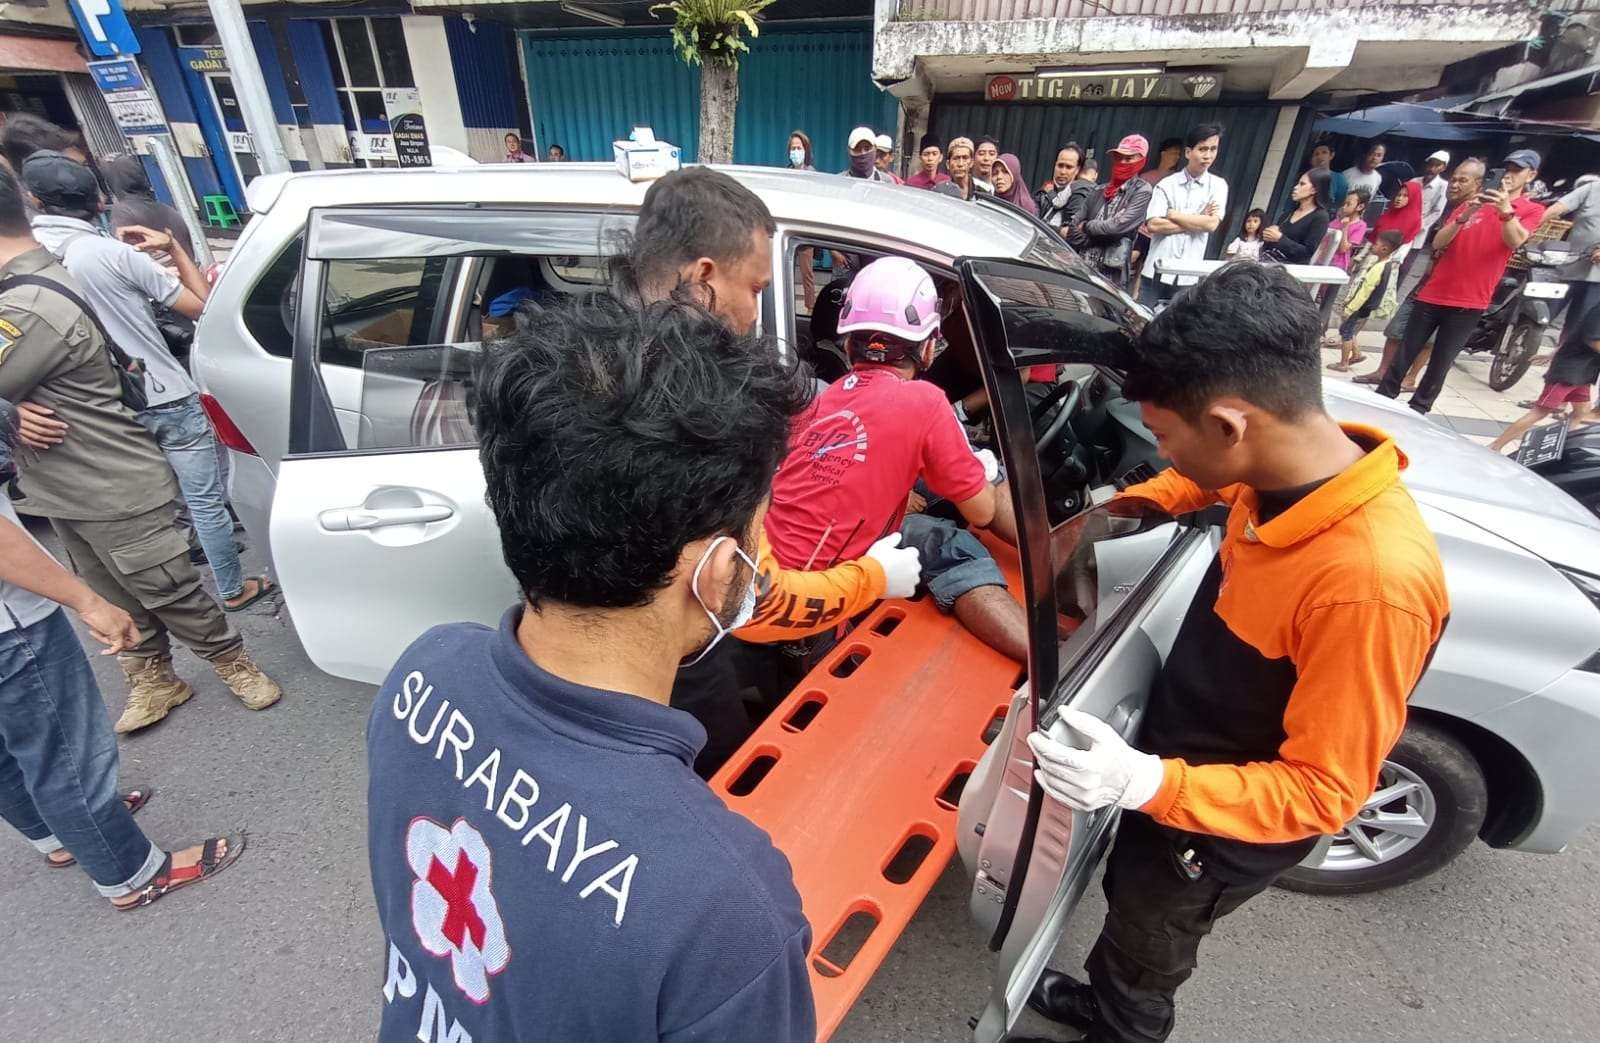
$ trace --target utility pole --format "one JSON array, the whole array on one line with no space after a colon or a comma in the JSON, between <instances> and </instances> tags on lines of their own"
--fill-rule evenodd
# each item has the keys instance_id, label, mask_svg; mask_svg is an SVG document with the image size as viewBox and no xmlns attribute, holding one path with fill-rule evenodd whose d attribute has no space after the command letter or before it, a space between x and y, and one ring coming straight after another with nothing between
<instances>
[{"instance_id":1,"label":"utility pole","mask_svg":"<svg viewBox=\"0 0 1600 1043\"><path fill-rule=\"evenodd\" d=\"M257 160L263 173L288 173L292 170L280 136L261 68L252 44L239 0L207 0L215 27L228 60L229 72L247 129L252 137Z\"/></svg>"}]
</instances>

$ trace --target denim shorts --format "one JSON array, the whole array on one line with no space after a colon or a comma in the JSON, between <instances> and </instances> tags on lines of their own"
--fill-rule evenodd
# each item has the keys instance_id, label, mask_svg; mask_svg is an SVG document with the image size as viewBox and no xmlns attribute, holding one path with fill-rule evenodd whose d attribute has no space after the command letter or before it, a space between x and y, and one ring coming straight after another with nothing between
<instances>
[{"instance_id":1,"label":"denim shorts","mask_svg":"<svg viewBox=\"0 0 1600 1043\"><path fill-rule=\"evenodd\" d=\"M1006 587L1005 578L987 549L975 535L950 521L924 514L906 516L901 528L902 545L918 548L922 567L922 583L942 610L948 612L958 598L979 587L990 586Z\"/></svg>"}]
</instances>

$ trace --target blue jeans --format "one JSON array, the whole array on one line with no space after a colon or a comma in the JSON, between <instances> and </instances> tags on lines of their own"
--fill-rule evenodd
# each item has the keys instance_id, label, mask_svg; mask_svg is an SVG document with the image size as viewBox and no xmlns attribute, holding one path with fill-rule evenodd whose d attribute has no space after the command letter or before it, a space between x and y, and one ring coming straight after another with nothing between
<instances>
[{"instance_id":1,"label":"blue jeans","mask_svg":"<svg viewBox=\"0 0 1600 1043\"><path fill-rule=\"evenodd\" d=\"M104 897L120 897L141 889L159 870L166 856L138 828L118 792L118 753L105 707L87 659L64 611L59 609L36 624L0 633L0 815L45 854L64 848L76 858Z\"/></svg>"},{"instance_id":2,"label":"blue jeans","mask_svg":"<svg viewBox=\"0 0 1600 1043\"><path fill-rule=\"evenodd\" d=\"M181 492L192 516L197 536L213 571L219 594L225 600L239 596L243 587L242 570L233 538L233 524L228 513L217 439L196 394L180 400L149 408L136 415L154 437L176 475Z\"/></svg>"},{"instance_id":3,"label":"blue jeans","mask_svg":"<svg viewBox=\"0 0 1600 1043\"><path fill-rule=\"evenodd\" d=\"M957 599L979 587L997 586L1003 589L1007 586L1004 576L987 549L971 532L947 520L923 514L906 516L901 527L902 545L918 548L922 569L922 581L942 611L949 612Z\"/></svg>"}]
</instances>

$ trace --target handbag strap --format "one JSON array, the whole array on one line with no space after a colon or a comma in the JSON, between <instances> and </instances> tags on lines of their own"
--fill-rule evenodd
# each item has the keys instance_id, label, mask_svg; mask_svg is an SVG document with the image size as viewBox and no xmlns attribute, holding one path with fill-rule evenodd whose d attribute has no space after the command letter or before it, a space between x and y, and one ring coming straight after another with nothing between
<instances>
[{"instance_id":1,"label":"handbag strap","mask_svg":"<svg viewBox=\"0 0 1600 1043\"><path fill-rule=\"evenodd\" d=\"M79 308L94 326L114 364L122 371L131 372L132 360L109 335L93 310L77 293L59 281L35 274L14 274L0 282L0 291L23 285L32 285L51 290L65 298Z\"/></svg>"}]
</instances>

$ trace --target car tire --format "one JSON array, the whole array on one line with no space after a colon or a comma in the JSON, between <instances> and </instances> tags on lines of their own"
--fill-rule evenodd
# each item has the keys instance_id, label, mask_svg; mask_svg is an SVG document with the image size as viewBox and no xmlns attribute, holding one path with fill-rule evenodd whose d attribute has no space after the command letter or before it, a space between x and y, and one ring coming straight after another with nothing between
<instances>
[{"instance_id":1,"label":"car tire","mask_svg":"<svg viewBox=\"0 0 1600 1043\"><path fill-rule=\"evenodd\" d=\"M1479 834L1487 809L1487 789L1483 771L1470 750L1447 731L1426 722L1410 722L1380 771L1379 794L1388 790L1397 795L1379 807L1368 806L1330 843L1321 843L1308 859L1282 875L1276 883L1287 890L1320 895L1356 894L1391 888L1429 875L1454 859ZM1419 817L1428 824L1419 838L1385 831L1385 820L1408 828ZM1348 839L1351 829L1359 829L1366 840L1366 850ZM1366 853L1377 848L1381 857L1375 861Z\"/></svg>"}]
</instances>

